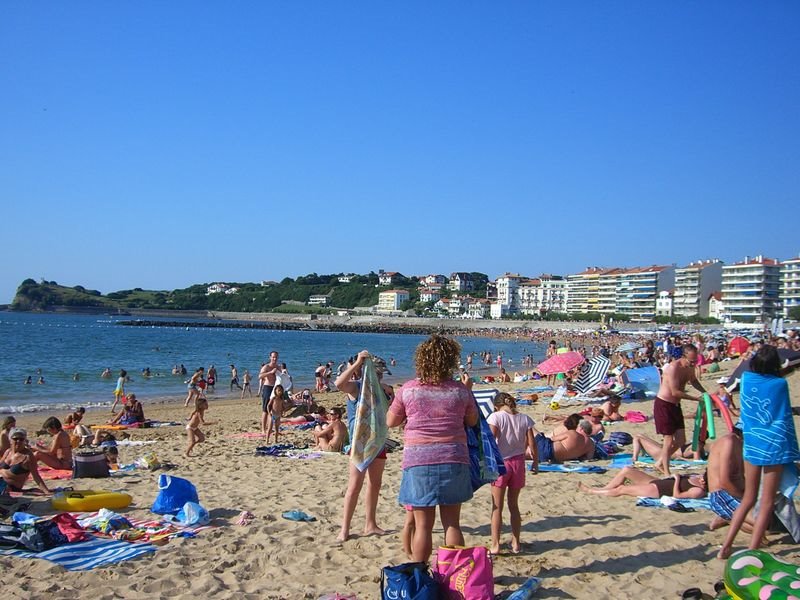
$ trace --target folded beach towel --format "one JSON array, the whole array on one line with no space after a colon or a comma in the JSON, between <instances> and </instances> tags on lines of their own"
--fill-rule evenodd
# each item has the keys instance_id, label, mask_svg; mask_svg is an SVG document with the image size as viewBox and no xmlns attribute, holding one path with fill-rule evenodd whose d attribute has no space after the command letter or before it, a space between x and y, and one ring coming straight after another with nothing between
<instances>
[{"instance_id":1,"label":"folded beach towel","mask_svg":"<svg viewBox=\"0 0 800 600\"><path fill-rule=\"evenodd\" d=\"M289 451L302 450L302 448L298 448L293 444L275 444L268 446L263 446L255 448L255 455L260 456L284 457L288 456Z\"/></svg>"},{"instance_id":2,"label":"folded beach towel","mask_svg":"<svg viewBox=\"0 0 800 600\"><path fill-rule=\"evenodd\" d=\"M539 465L539 472L581 473L604 473L608 470L603 467L597 466L581 465L563 464L543 463ZM532 461L529 461L528 466L528 470L532 470Z\"/></svg>"},{"instance_id":3,"label":"folded beach towel","mask_svg":"<svg viewBox=\"0 0 800 600\"><path fill-rule=\"evenodd\" d=\"M134 544L124 541L93 538L87 541L68 544L38 553L12 549L0 550L0 555L15 556L26 558L38 558L50 561L57 564L70 571L84 571L109 564L131 559L155 551L157 547L149 543L143 544Z\"/></svg>"},{"instance_id":4,"label":"folded beach towel","mask_svg":"<svg viewBox=\"0 0 800 600\"><path fill-rule=\"evenodd\" d=\"M676 469L680 469L699 468L707 464L708 461L700 460L671 459L670 464L671 468ZM623 468L627 466L633 466L632 454L627 453L623 454L616 454L611 460L609 468ZM642 455L637 459L637 464L654 465L655 461L650 457L646 455Z\"/></svg>"},{"instance_id":5,"label":"folded beach towel","mask_svg":"<svg viewBox=\"0 0 800 600\"><path fill-rule=\"evenodd\" d=\"M638 497L635 506L667 508L671 505L679 504L688 509L694 509L711 510L709 498L699 499L688 499L684 498L680 499L663 495L660 499L642 497Z\"/></svg>"},{"instance_id":6,"label":"folded beach towel","mask_svg":"<svg viewBox=\"0 0 800 600\"><path fill-rule=\"evenodd\" d=\"M42 479L46 480L50 480L71 479L73 475L73 471L64 469L53 469L49 467L42 466L38 469Z\"/></svg>"}]
</instances>

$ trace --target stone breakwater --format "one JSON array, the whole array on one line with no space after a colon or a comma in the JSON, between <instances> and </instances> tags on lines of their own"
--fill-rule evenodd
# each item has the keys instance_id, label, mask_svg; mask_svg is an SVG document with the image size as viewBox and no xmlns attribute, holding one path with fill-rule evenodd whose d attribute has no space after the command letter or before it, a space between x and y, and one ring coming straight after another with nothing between
<instances>
[{"instance_id":1,"label":"stone breakwater","mask_svg":"<svg viewBox=\"0 0 800 600\"><path fill-rule=\"evenodd\" d=\"M276 330L316 331L333 332L408 334L427 335L434 333L445 333L451 335L493 335L498 331L491 328L480 329L472 328L449 327L439 324L421 325L401 323L342 323L329 322L258 321L246 322L219 320L213 321L200 321L126 320L117 322L119 325L128 326L157 327L245 329Z\"/></svg>"}]
</instances>

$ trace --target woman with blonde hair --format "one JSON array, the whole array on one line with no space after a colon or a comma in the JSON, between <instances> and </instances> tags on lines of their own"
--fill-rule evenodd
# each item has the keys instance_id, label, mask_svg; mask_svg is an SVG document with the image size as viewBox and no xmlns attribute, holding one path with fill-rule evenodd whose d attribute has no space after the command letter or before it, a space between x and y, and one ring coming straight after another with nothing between
<instances>
[{"instance_id":1,"label":"woman with blonde hair","mask_svg":"<svg viewBox=\"0 0 800 600\"><path fill-rule=\"evenodd\" d=\"M461 348L455 340L435 334L418 346L415 354L416 378L404 384L397 392L387 415L388 427L397 427L405 422L403 462L403 474L400 487L399 504L411 507L414 523L414 530L411 540L411 559L416 562L427 562L432 551L432 531L438 505L446 545L464 545L464 538L460 526L461 503L473 498L465 426L474 426L478 421L477 405L470 391L471 381L465 372L459 382L452 379L459 365Z\"/></svg>"},{"instance_id":2,"label":"woman with blonde hair","mask_svg":"<svg viewBox=\"0 0 800 600\"><path fill-rule=\"evenodd\" d=\"M489 416L487 421L496 440L506 468L506 474L500 476L492 485L492 503L491 526L492 542L490 551L493 555L499 553L503 506L506 493L508 489L508 504L512 535L512 553L520 553L521 517L519 506L520 491L525 487L525 456L526 450L533 459L533 471L538 473L538 454L533 432L534 421L527 415L522 414L517 411L515 398L506 393L498 393L494 401L496 411Z\"/></svg>"}]
</instances>

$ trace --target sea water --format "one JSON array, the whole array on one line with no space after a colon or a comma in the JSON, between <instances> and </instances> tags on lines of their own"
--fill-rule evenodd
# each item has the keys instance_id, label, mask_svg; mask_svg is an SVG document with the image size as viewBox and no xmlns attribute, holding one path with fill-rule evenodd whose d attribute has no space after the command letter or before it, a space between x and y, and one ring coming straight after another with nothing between
<instances>
[{"instance_id":1,"label":"sea water","mask_svg":"<svg viewBox=\"0 0 800 600\"><path fill-rule=\"evenodd\" d=\"M135 392L141 400L183 399L186 393L185 376L172 375L172 366L184 364L190 375L197 367L215 365L218 376L215 393L217 397L229 397L230 363L237 365L240 383L246 368L253 377L253 393L258 389L257 372L272 350L279 351L279 362L285 362L293 378L295 390L314 386L314 371L319 363L333 361L335 370L339 363L365 349L389 361L393 357L398 363L385 378L389 383L413 378L413 356L416 346L427 336L400 334L192 327L128 326L118 324L121 319L110 316L0 312L0 413L61 409L69 407L107 405L112 402L119 370L125 369L132 381L125 386L126 392ZM526 339L508 340L458 336L464 361L469 352L489 351L494 355L502 351L507 371L521 370L522 357L528 354L541 361L546 347ZM475 372L496 374L497 368L482 369L479 356L474 356ZM113 377L104 379L99 376L108 366ZM149 368L152 376L147 378L142 375L143 368ZM45 384L37 384L40 369ZM33 383L27 386L24 381L30 375Z\"/></svg>"}]
</instances>

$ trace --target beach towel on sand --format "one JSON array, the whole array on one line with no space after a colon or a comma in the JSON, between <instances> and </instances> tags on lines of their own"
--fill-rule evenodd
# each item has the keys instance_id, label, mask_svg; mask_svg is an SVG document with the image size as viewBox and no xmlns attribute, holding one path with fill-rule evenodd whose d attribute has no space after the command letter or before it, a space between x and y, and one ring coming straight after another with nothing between
<instances>
[{"instance_id":1,"label":"beach towel on sand","mask_svg":"<svg viewBox=\"0 0 800 600\"><path fill-rule=\"evenodd\" d=\"M45 559L57 564L70 571L85 571L101 566L126 560L155 551L157 546L148 543L142 544L134 544L124 541L93 538L87 541L62 545L42 552L33 552L18 550L0 550L0 555Z\"/></svg>"},{"instance_id":2,"label":"beach towel on sand","mask_svg":"<svg viewBox=\"0 0 800 600\"><path fill-rule=\"evenodd\" d=\"M358 401L356 408L353 430L353 439L351 443L350 459L359 471L364 471L384 448L388 435L388 427L386 423L386 416L389 406L388 400L382 387L372 360L365 360L363 368L363 374Z\"/></svg>"},{"instance_id":3,"label":"beach towel on sand","mask_svg":"<svg viewBox=\"0 0 800 600\"><path fill-rule=\"evenodd\" d=\"M544 463L539 465L539 472L581 473L605 473L607 469L603 467L597 466L582 465L562 464ZM529 461L528 470L532 470L532 462Z\"/></svg>"}]
</instances>

